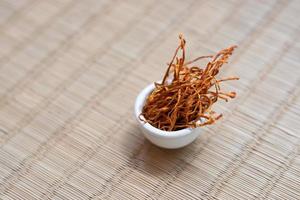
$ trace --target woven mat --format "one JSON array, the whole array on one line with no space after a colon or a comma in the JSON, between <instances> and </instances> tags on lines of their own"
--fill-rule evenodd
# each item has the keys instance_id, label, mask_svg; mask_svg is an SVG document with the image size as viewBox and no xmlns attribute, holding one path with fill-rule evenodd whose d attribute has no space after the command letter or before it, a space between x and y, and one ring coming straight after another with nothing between
<instances>
[{"instance_id":1,"label":"woven mat","mask_svg":"<svg viewBox=\"0 0 300 200\"><path fill-rule=\"evenodd\" d=\"M0 199L288 199L300 199L300 41L300 1L291 1L246 1L232 0L228 1L172 0L161 1L155 0L142 1L76 0L0 0L0 190ZM221 76L238 75L242 80L226 84L225 89L235 90L239 97L227 103L221 103L215 108L225 116L216 125L204 128L200 137L189 146L176 150L167 150L156 147L146 140L138 129L133 114L133 106L137 93L148 84L161 78L178 42L177 36L181 31L185 34L189 58L213 53L232 44L239 46L229 64L222 69Z\"/></svg>"}]
</instances>

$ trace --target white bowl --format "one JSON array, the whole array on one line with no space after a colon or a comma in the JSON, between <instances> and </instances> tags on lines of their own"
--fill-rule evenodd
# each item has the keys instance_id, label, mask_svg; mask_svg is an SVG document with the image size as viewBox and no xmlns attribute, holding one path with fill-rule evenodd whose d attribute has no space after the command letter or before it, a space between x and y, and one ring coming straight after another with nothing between
<instances>
[{"instance_id":1,"label":"white bowl","mask_svg":"<svg viewBox=\"0 0 300 200\"><path fill-rule=\"evenodd\" d=\"M157 146L169 149L174 149L183 147L191 143L199 136L200 132L200 128L188 128L176 131L164 131L154 127L148 123L146 123L143 121L139 119L139 115L141 114L145 101L150 93L152 92L155 87L154 83L152 83L140 92L136 99L134 111L135 112L135 116L142 131L145 137Z\"/></svg>"}]
</instances>

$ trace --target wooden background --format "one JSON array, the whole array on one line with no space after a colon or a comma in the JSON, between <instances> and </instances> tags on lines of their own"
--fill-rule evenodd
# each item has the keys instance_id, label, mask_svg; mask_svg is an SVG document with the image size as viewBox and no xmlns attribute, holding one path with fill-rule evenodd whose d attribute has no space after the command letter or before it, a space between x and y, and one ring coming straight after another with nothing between
<instances>
[{"instance_id":1,"label":"wooden background","mask_svg":"<svg viewBox=\"0 0 300 200\"><path fill-rule=\"evenodd\" d=\"M289 199L300 199L300 42L300 1L250 0L246 1L232 0L227 1L215 0L210 1L198 0L144 0L0 0L0 199ZM221 76L236 75L241 77L240 81L227 83L224 88L238 92L237 98L229 103L221 103L215 108L225 116L215 125L203 129L202 135L191 145L179 150L164 150L150 144L139 131L133 115L133 106L137 93L148 84L161 78L178 42L177 37L180 32L184 33L187 40L188 58L210 54L235 43L239 46L229 64L222 69Z\"/></svg>"}]
</instances>

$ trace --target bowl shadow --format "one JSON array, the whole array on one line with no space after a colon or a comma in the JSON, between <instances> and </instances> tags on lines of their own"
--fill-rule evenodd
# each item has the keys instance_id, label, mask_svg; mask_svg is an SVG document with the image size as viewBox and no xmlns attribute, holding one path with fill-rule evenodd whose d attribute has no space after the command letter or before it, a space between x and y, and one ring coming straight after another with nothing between
<instances>
[{"instance_id":1,"label":"bowl shadow","mask_svg":"<svg viewBox=\"0 0 300 200\"><path fill-rule=\"evenodd\" d=\"M142 173L152 174L150 176L162 176L167 175L171 173L175 170L176 171L181 169L179 169L183 164L187 164L185 158L195 151L196 147L194 147L199 145L197 140L190 144L184 147L177 149L165 149L157 146L153 144L144 137L142 132L137 125L133 125L129 131L134 132L139 135L140 139L140 144L130 144L130 146L136 146L136 149L132 151L132 157L127 161L131 163L132 168ZM130 141L126 141L131 143L134 141Z\"/></svg>"}]
</instances>

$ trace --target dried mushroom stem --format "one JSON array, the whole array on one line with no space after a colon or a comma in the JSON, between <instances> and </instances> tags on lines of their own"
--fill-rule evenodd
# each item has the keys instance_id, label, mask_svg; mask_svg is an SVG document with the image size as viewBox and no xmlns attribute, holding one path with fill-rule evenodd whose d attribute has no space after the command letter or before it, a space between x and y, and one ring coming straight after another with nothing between
<instances>
[{"instance_id":1,"label":"dried mushroom stem","mask_svg":"<svg viewBox=\"0 0 300 200\"><path fill-rule=\"evenodd\" d=\"M149 96L146 101L141 114L146 122L159 129L167 131L174 131L186 128L194 128L215 123L215 121L222 117L222 114L217 114L211 110L213 104L217 102L219 98L228 101L229 98L234 98L237 94L234 92L223 92L220 87L220 83L231 80L238 80L238 77L230 77L221 79L217 79L216 76L219 72L219 70L228 60L237 46L232 46L222 50L215 55L201 56L185 63L185 48L186 42L182 35L179 35L180 42L178 47L177 47L161 83L155 83L155 88ZM211 59L203 70L197 66L188 66L191 64L201 59L207 59L207 57ZM181 50L181 57L177 56ZM166 80L172 80L170 82Z\"/></svg>"}]
</instances>

